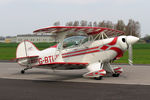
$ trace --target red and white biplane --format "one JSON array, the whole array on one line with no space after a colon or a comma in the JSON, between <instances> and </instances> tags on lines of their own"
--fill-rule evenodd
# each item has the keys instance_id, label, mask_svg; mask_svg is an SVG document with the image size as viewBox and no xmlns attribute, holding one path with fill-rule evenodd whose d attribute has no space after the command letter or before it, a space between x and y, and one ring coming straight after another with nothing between
<instances>
[{"instance_id":1,"label":"red and white biplane","mask_svg":"<svg viewBox=\"0 0 150 100\"><path fill-rule=\"evenodd\" d=\"M45 33L45 34L49 33L54 34L56 35L59 42L59 43L53 46L41 51L36 48L34 44L27 40L23 41L18 45L16 53L16 56L17 62L21 65L26 67L20 72L25 74L25 70L27 70L35 67L38 68L60 69L65 70L80 69L87 68L89 71L82 76L91 78L100 79L107 73L112 73L113 78L114 77L118 77L123 70L121 67L113 67L109 64L112 62L123 56L123 54L128 48L129 44L133 44L139 40L139 38L132 36L123 36L124 32L112 29L99 27L77 27L57 26L53 26L55 27L51 27L35 30L34 33ZM74 34L77 36L72 36L72 34Z\"/></svg>"}]
</instances>

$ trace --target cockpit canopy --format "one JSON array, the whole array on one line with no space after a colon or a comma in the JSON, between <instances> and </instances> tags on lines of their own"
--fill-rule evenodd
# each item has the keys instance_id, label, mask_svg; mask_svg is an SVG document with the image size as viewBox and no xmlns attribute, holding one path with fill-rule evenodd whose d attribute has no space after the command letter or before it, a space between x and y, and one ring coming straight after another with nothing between
<instances>
[{"instance_id":1,"label":"cockpit canopy","mask_svg":"<svg viewBox=\"0 0 150 100\"><path fill-rule=\"evenodd\" d=\"M88 37L84 36L71 36L73 37L69 37L65 39L64 38L63 44L63 48L72 48L80 45L83 44L88 41ZM59 47L60 49L61 45L59 42Z\"/></svg>"}]
</instances>

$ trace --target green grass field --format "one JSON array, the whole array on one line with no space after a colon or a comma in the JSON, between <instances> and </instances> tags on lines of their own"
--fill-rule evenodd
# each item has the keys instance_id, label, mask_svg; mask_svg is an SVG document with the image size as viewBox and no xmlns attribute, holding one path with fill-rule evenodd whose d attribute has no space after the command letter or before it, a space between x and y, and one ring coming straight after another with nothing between
<instances>
[{"instance_id":1,"label":"green grass field","mask_svg":"<svg viewBox=\"0 0 150 100\"><path fill-rule=\"evenodd\" d=\"M134 64L150 64L150 44L146 43L148 44L134 44L133 47L133 60ZM114 62L119 63L128 63L128 51L126 51L123 57L120 59Z\"/></svg>"},{"instance_id":2,"label":"green grass field","mask_svg":"<svg viewBox=\"0 0 150 100\"><path fill-rule=\"evenodd\" d=\"M133 60L134 64L150 64L150 44L137 44L133 45ZM15 58L16 52L16 48L18 44L16 43L0 43L0 60L9 60ZM49 47L55 44L56 43L35 43L35 44L37 47L38 48L41 50ZM117 63L128 63L128 52L126 52L122 58L114 62Z\"/></svg>"}]
</instances>

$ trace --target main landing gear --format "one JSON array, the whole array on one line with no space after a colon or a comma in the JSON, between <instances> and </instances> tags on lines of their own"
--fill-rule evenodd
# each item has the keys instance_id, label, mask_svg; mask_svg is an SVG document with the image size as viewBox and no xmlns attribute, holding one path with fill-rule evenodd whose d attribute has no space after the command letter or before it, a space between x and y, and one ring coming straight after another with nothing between
<instances>
[{"instance_id":1,"label":"main landing gear","mask_svg":"<svg viewBox=\"0 0 150 100\"><path fill-rule=\"evenodd\" d=\"M102 80L103 76L100 76L98 77L93 78L96 80Z\"/></svg>"},{"instance_id":2,"label":"main landing gear","mask_svg":"<svg viewBox=\"0 0 150 100\"><path fill-rule=\"evenodd\" d=\"M31 67L26 67L25 69L21 70L21 74L24 74L26 70L31 69L33 68Z\"/></svg>"},{"instance_id":3,"label":"main landing gear","mask_svg":"<svg viewBox=\"0 0 150 100\"><path fill-rule=\"evenodd\" d=\"M111 75L114 77L119 77L120 75L120 73L116 73Z\"/></svg>"},{"instance_id":4,"label":"main landing gear","mask_svg":"<svg viewBox=\"0 0 150 100\"><path fill-rule=\"evenodd\" d=\"M98 76L100 77L94 77L95 80L102 80L103 78L103 76ZM115 73L111 75L114 77L119 77L120 75L120 73Z\"/></svg>"}]
</instances>

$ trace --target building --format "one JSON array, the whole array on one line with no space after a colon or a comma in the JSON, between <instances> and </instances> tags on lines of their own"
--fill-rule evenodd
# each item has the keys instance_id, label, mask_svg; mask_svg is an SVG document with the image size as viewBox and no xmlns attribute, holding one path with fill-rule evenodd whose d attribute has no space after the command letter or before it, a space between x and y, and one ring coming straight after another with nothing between
<instances>
[{"instance_id":1,"label":"building","mask_svg":"<svg viewBox=\"0 0 150 100\"><path fill-rule=\"evenodd\" d=\"M16 43L16 36L9 36L5 38L5 43Z\"/></svg>"},{"instance_id":2,"label":"building","mask_svg":"<svg viewBox=\"0 0 150 100\"><path fill-rule=\"evenodd\" d=\"M0 35L0 43L4 43L5 41L5 37L1 37Z\"/></svg>"},{"instance_id":3,"label":"building","mask_svg":"<svg viewBox=\"0 0 150 100\"><path fill-rule=\"evenodd\" d=\"M25 34L23 35L17 35L17 37L16 42L19 43L24 40L28 40L35 43L45 42L46 43L53 42L57 42L56 35L50 35L36 34Z\"/></svg>"}]
</instances>

